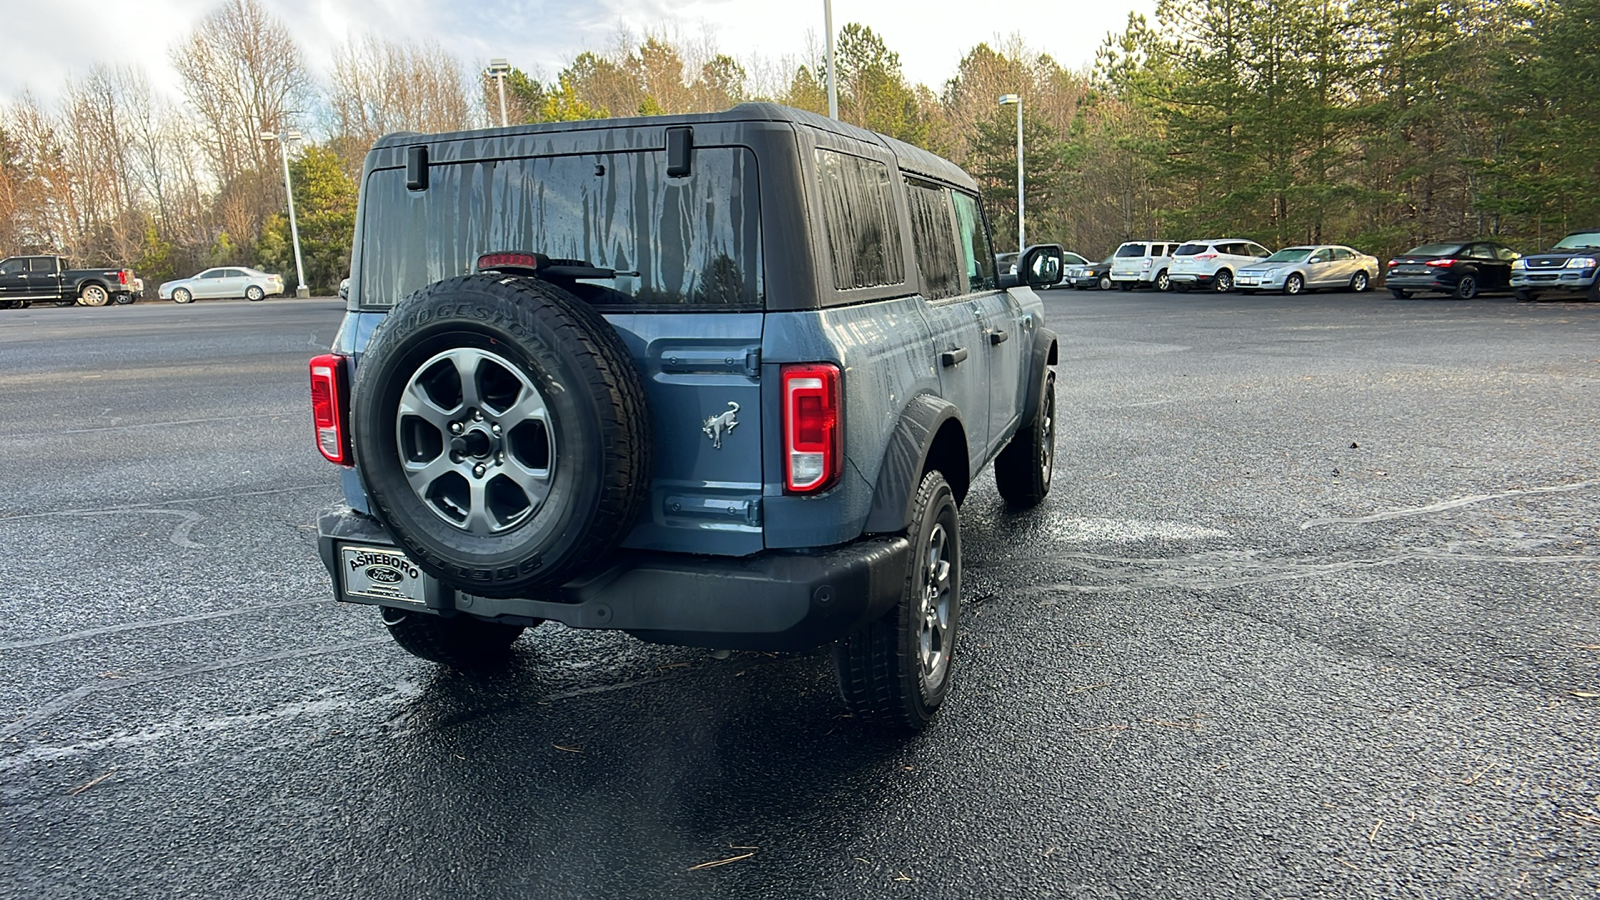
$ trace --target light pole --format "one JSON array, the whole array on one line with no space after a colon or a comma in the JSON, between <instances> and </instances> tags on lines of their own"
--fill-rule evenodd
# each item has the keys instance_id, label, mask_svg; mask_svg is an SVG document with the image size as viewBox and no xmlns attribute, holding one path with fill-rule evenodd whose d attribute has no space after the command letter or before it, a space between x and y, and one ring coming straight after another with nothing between
<instances>
[{"instance_id":1,"label":"light pole","mask_svg":"<svg viewBox=\"0 0 1600 900\"><path fill-rule=\"evenodd\" d=\"M826 61L826 73L828 89L829 117L838 120L837 95L834 61L834 45L835 39L832 23L831 0L824 0L827 56Z\"/></svg>"},{"instance_id":2,"label":"light pole","mask_svg":"<svg viewBox=\"0 0 1600 900\"><path fill-rule=\"evenodd\" d=\"M309 289L305 282L301 249L298 233L296 211L292 193L287 155L289 143L301 140L302 134L297 130L292 129L281 133L263 132L259 135L263 141L277 141L280 145L291 228L292 243L294 251L297 277L297 285L296 296L302 298L309 297Z\"/></svg>"},{"instance_id":3,"label":"light pole","mask_svg":"<svg viewBox=\"0 0 1600 900\"><path fill-rule=\"evenodd\" d=\"M1025 247L1024 210L1023 128L1022 99L1019 94L1005 94L998 99L1001 106L1015 104L1017 108L1017 136L1016 145L1017 165L1018 235L1019 257Z\"/></svg>"},{"instance_id":4,"label":"light pole","mask_svg":"<svg viewBox=\"0 0 1600 900\"><path fill-rule=\"evenodd\" d=\"M507 60L503 58L490 59L487 73L497 81L501 123L501 127L506 127L508 124L504 84L505 78L509 75L511 68Z\"/></svg>"}]
</instances>

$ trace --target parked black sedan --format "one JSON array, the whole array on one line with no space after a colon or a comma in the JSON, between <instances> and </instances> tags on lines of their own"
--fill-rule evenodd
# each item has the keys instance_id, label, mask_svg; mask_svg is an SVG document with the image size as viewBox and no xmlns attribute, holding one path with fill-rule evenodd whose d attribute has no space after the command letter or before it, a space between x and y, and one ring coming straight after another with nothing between
<instances>
[{"instance_id":1,"label":"parked black sedan","mask_svg":"<svg viewBox=\"0 0 1600 900\"><path fill-rule=\"evenodd\" d=\"M1395 299L1407 299L1415 292L1433 292L1450 294L1459 299L1469 299L1486 290L1509 290L1512 263L1519 255L1501 243L1481 240L1432 243L1416 247L1389 261L1386 282Z\"/></svg>"}]
</instances>

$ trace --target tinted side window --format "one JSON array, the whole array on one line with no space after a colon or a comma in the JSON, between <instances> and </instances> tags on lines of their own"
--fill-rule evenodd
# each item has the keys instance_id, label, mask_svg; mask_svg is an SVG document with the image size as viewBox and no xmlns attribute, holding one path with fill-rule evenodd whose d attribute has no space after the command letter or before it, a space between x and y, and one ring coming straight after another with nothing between
<instances>
[{"instance_id":1,"label":"tinted side window","mask_svg":"<svg viewBox=\"0 0 1600 900\"><path fill-rule=\"evenodd\" d=\"M1260 258L1265 258L1271 256L1271 251L1257 244L1249 243L1244 245L1246 251L1241 255L1254 256Z\"/></svg>"},{"instance_id":2,"label":"tinted side window","mask_svg":"<svg viewBox=\"0 0 1600 900\"><path fill-rule=\"evenodd\" d=\"M1336 248L1332 250L1333 258L1336 260L1345 260L1352 259L1353 257L1350 251L1342 248Z\"/></svg>"},{"instance_id":3,"label":"tinted side window","mask_svg":"<svg viewBox=\"0 0 1600 900\"><path fill-rule=\"evenodd\" d=\"M956 295L962 292L961 265L962 254L957 244L949 192L935 186L908 182L907 189L915 257L920 271L926 298L932 300Z\"/></svg>"},{"instance_id":4,"label":"tinted side window","mask_svg":"<svg viewBox=\"0 0 1600 900\"><path fill-rule=\"evenodd\" d=\"M56 268L55 259L48 257L35 257L30 259L29 269L31 273L46 274L52 274L56 272Z\"/></svg>"},{"instance_id":5,"label":"tinted side window","mask_svg":"<svg viewBox=\"0 0 1600 900\"><path fill-rule=\"evenodd\" d=\"M969 291L994 289L998 286L994 256L986 222L975 198L964 193L952 192L953 196Z\"/></svg>"},{"instance_id":6,"label":"tinted side window","mask_svg":"<svg viewBox=\"0 0 1600 900\"><path fill-rule=\"evenodd\" d=\"M1145 256L1146 245L1139 243L1130 243L1123 245L1116 250L1115 256L1119 258L1135 258Z\"/></svg>"},{"instance_id":7,"label":"tinted side window","mask_svg":"<svg viewBox=\"0 0 1600 900\"><path fill-rule=\"evenodd\" d=\"M1474 259L1493 260L1496 258L1494 250L1491 246L1482 244L1475 244L1470 248L1469 256Z\"/></svg>"},{"instance_id":8,"label":"tinted side window","mask_svg":"<svg viewBox=\"0 0 1600 900\"><path fill-rule=\"evenodd\" d=\"M12 259L0 264L0 275L7 275L20 274L26 271L26 260L18 259Z\"/></svg>"},{"instance_id":9,"label":"tinted side window","mask_svg":"<svg viewBox=\"0 0 1600 900\"><path fill-rule=\"evenodd\" d=\"M891 202L892 188L888 166L881 162L819 149L815 153L823 205L823 211L836 289L845 290L902 283L905 279L898 219Z\"/></svg>"}]
</instances>

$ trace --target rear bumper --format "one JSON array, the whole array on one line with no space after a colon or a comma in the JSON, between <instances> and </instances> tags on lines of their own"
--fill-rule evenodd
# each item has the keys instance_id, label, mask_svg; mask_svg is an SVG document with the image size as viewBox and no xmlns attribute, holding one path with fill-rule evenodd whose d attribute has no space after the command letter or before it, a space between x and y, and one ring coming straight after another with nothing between
<instances>
[{"instance_id":1,"label":"rear bumper","mask_svg":"<svg viewBox=\"0 0 1600 900\"><path fill-rule=\"evenodd\" d=\"M1215 274L1189 273L1169 273L1169 281L1176 283L1185 283L1205 285L1211 284L1215 279Z\"/></svg>"},{"instance_id":2,"label":"rear bumper","mask_svg":"<svg viewBox=\"0 0 1600 900\"><path fill-rule=\"evenodd\" d=\"M738 559L622 550L591 572L552 590L545 598L486 598L460 592L424 574L427 609L442 616L465 614L508 622L537 619L555 620L574 628L620 630L651 642L722 649L791 651L809 649L849 635L885 614L901 598L911 551L906 537L871 538L817 553L768 552ZM341 544L394 548L394 542L378 522L341 505L323 512L318 519L319 553L333 580L335 600L419 610L415 604L345 596L338 564Z\"/></svg>"},{"instance_id":3,"label":"rear bumper","mask_svg":"<svg viewBox=\"0 0 1600 900\"><path fill-rule=\"evenodd\" d=\"M1385 276L1385 286L1394 289L1427 290L1448 292L1454 290L1458 279L1454 278L1447 279L1428 275L1399 275L1392 272Z\"/></svg>"}]
</instances>

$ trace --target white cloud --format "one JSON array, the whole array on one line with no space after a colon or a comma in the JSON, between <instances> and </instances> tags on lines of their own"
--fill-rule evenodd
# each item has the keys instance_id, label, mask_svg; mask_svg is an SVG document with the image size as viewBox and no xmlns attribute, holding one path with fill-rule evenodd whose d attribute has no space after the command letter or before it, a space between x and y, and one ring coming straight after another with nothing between
<instances>
[{"instance_id":1,"label":"white cloud","mask_svg":"<svg viewBox=\"0 0 1600 900\"><path fill-rule=\"evenodd\" d=\"M425 0L262 0L269 11L290 26L314 70L326 72L337 48L348 38L370 31L394 40L436 40L470 67L502 55L521 68L552 76L584 49L610 49L621 28L639 34L664 28L690 41L708 34L721 51L737 57L801 57L824 32L822 2L776 3L765 0L594 0L588 4L547 0L482 0L476 3L432 2ZM157 87L177 97L179 85L168 54L216 3L212 0L11 0L3 21L4 54L0 56L0 100L11 100L26 87L47 101L55 99L68 76L82 77L94 63L141 65ZM855 21L873 28L900 57L908 79L939 89L971 46L1020 32L1029 46L1048 53L1066 67L1087 67L1107 32L1121 28L1130 9L1150 14L1155 0L1053 3L1036 0L992 0L980 5L933 0L834 0L834 27Z\"/></svg>"}]
</instances>

